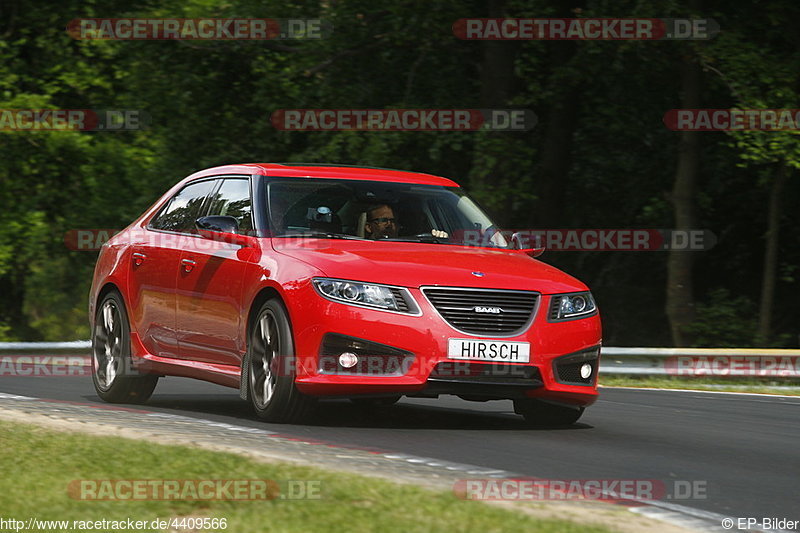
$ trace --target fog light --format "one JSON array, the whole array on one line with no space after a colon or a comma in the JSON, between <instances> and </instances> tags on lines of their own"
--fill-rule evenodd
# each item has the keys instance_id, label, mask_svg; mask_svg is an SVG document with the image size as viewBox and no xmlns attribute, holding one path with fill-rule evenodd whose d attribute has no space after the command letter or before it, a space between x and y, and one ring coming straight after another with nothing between
<instances>
[{"instance_id":1,"label":"fog light","mask_svg":"<svg viewBox=\"0 0 800 533\"><path fill-rule=\"evenodd\" d=\"M338 360L340 365L344 368L351 368L356 365L358 361L358 357L354 353L348 352L344 352L339 356Z\"/></svg>"},{"instance_id":2,"label":"fog light","mask_svg":"<svg viewBox=\"0 0 800 533\"><path fill-rule=\"evenodd\" d=\"M588 363L581 365L580 372L580 374L583 379L585 379L589 378L592 373L592 366Z\"/></svg>"}]
</instances>

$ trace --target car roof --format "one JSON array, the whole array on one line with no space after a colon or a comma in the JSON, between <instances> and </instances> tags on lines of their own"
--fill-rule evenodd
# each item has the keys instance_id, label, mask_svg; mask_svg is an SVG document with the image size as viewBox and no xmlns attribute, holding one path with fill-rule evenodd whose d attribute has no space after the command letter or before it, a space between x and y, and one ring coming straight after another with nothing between
<instances>
[{"instance_id":1,"label":"car roof","mask_svg":"<svg viewBox=\"0 0 800 533\"><path fill-rule=\"evenodd\" d=\"M459 185L448 178L422 173L374 167L315 163L244 163L214 167L200 171L189 176L187 180L203 177L228 174L237 174L260 175L274 177L287 177L333 179L346 179L394 182L455 187Z\"/></svg>"}]
</instances>

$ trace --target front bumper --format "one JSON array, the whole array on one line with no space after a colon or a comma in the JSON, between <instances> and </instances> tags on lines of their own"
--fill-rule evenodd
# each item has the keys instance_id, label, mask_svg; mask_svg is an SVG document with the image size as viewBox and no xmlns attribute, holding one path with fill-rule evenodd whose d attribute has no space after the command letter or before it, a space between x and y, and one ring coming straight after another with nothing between
<instances>
[{"instance_id":1,"label":"front bumper","mask_svg":"<svg viewBox=\"0 0 800 533\"><path fill-rule=\"evenodd\" d=\"M319 297L309 285L293 297L289 310L295 335L296 385L301 392L314 396L375 397L392 395L433 396L440 394L455 394L472 399L505 399L531 397L582 406L591 405L597 398L597 372L601 339L601 325L599 315L563 322L548 322L547 315L551 296L542 295L530 327L518 335L496 339L489 336L465 334L445 322L418 289L409 289L422 312L421 317L356 307L329 301ZM447 358L448 342L451 338L487 339L530 343L530 361L526 363L495 364L490 362L458 361ZM355 349L382 351L369 343L384 346L389 354L394 350L402 365L393 365L391 372L371 371L360 368L358 373L335 371L335 350L331 351L330 334L356 340ZM589 380L575 380L575 362L591 362L593 371Z\"/></svg>"}]
</instances>

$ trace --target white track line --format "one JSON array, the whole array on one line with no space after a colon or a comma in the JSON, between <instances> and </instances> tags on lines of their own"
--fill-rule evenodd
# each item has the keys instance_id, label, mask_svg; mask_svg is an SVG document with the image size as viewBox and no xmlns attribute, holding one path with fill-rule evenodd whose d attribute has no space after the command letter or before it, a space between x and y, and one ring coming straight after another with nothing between
<instances>
[{"instance_id":1,"label":"white track line","mask_svg":"<svg viewBox=\"0 0 800 533\"><path fill-rule=\"evenodd\" d=\"M709 394L726 394L731 395L754 396L762 398L788 398L800 400L800 396L786 395L782 395L766 393L738 392L724 391L714 391L690 389L673 389L657 388L635 387L628 387L606 386L601 385L600 388L607 389L632 390L658 391L669 392L685 392Z\"/></svg>"},{"instance_id":2,"label":"white track line","mask_svg":"<svg viewBox=\"0 0 800 533\"><path fill-rule=\"evenodd\" d=\"M0 399L24 400L38 400L38 398L23 396L16 395L4 393L0 393Z\"/></svg>"}]
</instances>

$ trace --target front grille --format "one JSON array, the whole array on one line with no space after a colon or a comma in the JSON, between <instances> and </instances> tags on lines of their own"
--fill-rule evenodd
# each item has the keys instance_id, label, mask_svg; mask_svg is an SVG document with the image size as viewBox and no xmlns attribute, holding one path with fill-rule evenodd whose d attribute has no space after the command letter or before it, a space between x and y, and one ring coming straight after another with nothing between
<instances>
[{"instance_id":1,"label":"front grille","mask_svg":"<svg viewBox=\"0 0 800 533\"><path fill-rule=\"evenodd\" d=\"M438 362L431 373L429 379L453 382L464 382L524 385L532 386L540 382L540 375L537 367L505 364L478 363L457 361Z\"/></svg>"},{"instance_id":2,"label":"front grille","mask_svg":"<svg viewBox=\"0 0 800 533\"><path fill-rule=\"evenodd\" d=\"M447 322L457 329L469 333L492 335L517 333L524 329L529 322L534 311L539 297L538 292L486 289L429 287L421 289L423 293ZM483 312L478 312L475 308L483 308Z\"/></svg>"},{"instance_id":3,"label":"front grille","mask_svg":"<svg viewBox=\"0 0 800 533\"><path fill-rule=\"evenodd\" d=\"M559 310L562 296L553 296L551 299L551 303L549 313L549 320L558 320Z\"/></svg>"},{"instance_id":4,"label":"front grille","mask_svg":"<svg viewBox=\"0 0 800 533\"><path fill-rule=\"evenodd\" d=\"M530 366L447 361L438 363L431 373L423 390L412 395L422 397L436 397L441 394L454 394L469 400L482 401L496 399L524 399L528 392L543 386L539 368Z\"/></svg>"},{"instance_id":5,"label":"front grille","mask_svg":"<svg viewBox=\"0 0 800 533\"><path fill-rule=\"evenodd\" d=\"M404 293L405 291L399 288L390 288L390 292L391 291L397 303L399 312L407 313L410 312L410 308Z\"/></svg>"}]
</instances>

